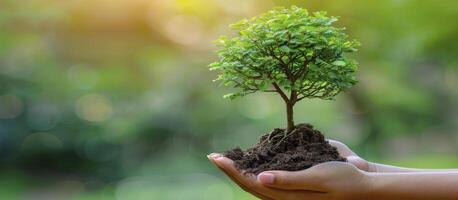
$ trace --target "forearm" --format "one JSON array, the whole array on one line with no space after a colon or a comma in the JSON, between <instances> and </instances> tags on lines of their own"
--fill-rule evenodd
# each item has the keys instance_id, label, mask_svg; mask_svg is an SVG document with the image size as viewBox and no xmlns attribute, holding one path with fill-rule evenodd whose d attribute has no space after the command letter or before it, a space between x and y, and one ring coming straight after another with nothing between
<instances>
[{"instance_id":1,"label":"forearm","mask_svg":"<svg viewBox=\"0 0 458 200\"><path fill-rule=\"evenodd\" d=\"M370 162L368 163L369 167L368 171L370 172L389 173L395 173L414 172L458 172L458 169L423 169L407 168L394 166L375 163Z\"/></svg>"},{"instance_id":2,"label":"forearm","mask_svg":"<svg viewBox=\"0 0 458 200\"><path fill-rule=\"evenodd\" d=\"M384 200L388 199L393 200L403 200L407 199L426 200L435 200L439 199L444 200L454 200L458 199L458 190L456 186L458 185L458 172L411 172L409 173L367 173L368 181L367 185L368 187L366 196L370 196L372 200Z\"/></svg>"},{"instance_id":3,"label":"forearm","mask_svg":"<svg viewBox=\"0 0 458 200\"><path fill-rule=\"evenodd\" d=\"M409 168L399 167L395 166L387 165L376 163L369 162L369 172L389 173L395 173L410 172L414 172L423 171L420 169Z\"/></svg>"}]
</instances>

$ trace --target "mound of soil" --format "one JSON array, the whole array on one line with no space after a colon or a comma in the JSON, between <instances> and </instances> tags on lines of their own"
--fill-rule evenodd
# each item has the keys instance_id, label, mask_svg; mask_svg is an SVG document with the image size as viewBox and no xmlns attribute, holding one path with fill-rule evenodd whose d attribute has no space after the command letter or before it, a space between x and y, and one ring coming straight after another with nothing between
<instances>
[{"instance_id":1,"label":"mound of soil","mask_svg":"<svg viewBox=\"0 0 458 200\"><path fill-rule=\"evenodd\" d=\"M237 168L248 173L258 174L263 171L272 170L279 170L296 171L303 170L324 162L333 161L341 161L346 162L346 159L340 156L336 148L330 145L325 139L319 130L314 130L312 125L308 124L298 124L293 131L291 131L285 138L285 129L276 128L271 133L263 135L255 146L244 151L239 148L232 149L224 153L225 156L233 160Z\"/></svg>"}]
</instances>

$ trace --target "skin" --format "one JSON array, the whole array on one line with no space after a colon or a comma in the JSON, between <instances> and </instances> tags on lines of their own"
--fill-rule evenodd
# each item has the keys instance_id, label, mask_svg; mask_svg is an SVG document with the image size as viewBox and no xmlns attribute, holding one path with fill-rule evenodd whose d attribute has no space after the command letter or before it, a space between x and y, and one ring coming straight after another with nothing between
<instances>
[{"instance_id":1,"label":"skin","mask_svg":"<svg viewBox=\"0 0 458 200\"><path fill-rule=\"evenodd\" d=\"M269 171L263 172L258 175L250 174L244 174L235 168L233 161L219 154L211 154L207 157L229 177L244 190L263 200L357 200L359 199L384 200L388 199L393 200L416 199L421 200L447 200L458 199L458 170L433 170L402 168L398 167L368 162L358 156L345 145L337 141L329 141L331 145L335 146L343 157L347 157L348 163L340 162L329 162L320 164L305 170L293 172L285 171Z\"/></svg>"}]
</instances>

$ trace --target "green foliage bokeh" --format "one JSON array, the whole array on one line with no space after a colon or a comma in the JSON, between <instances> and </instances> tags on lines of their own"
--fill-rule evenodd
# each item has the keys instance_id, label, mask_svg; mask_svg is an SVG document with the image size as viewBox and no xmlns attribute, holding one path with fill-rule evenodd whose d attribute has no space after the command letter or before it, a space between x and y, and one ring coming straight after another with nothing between
<instances>
[{"instance_id":1,"label":"green foliage bokeh","mask_svg":"<svg viewBox=\"0 0 458 200\"><path fill-rule=\"evenodd\" d=\"M249 95L229 103L220 97L232 90L210 83L217 73L208 71L205 67L216 59L213 39L229 32L226 24L266 12L276 6L298 5L311 11L326 10L330 15L341 16L334 26L348 28L344 31L362 43L363 47L350 56L361 64L357 74L359 83L341 95L333 102L310 99L296 107L296 117L302 122L310 122L330 138L342 141L367 160L410 167L456 168L458 117L458 46L455 38L458 33L458 27L454 22L458 17L458 0L404 0L382 1L352 0L327 1L323 0L163 0L86 0L68 1L46 0L0 0L0 199L60 199L81 200L104 199L108 200L179 199L218 200L252 199L217 171L205 158L206 153L222 151L235 146L247 147L255 142L258 136L284 124L284 109L277 95Z\"/></svg>"}]
</instances>

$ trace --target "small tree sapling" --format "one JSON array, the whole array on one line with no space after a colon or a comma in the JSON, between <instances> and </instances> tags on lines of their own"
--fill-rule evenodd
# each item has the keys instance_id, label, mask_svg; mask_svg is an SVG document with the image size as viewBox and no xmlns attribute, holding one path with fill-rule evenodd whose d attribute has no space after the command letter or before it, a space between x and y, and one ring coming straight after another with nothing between
<instances>
[{"instance_id":1,"label":"small tree sapling","mask_svg":"<svg viewBox=\"0 0 458 200\"><path fill-rule=\"evenodd\" d=\"M216 80L227 86L232 86L239 90L234 93L228 94L223 97L232 99L258 92L269 92L278 93L286 104L287 124L286 133L291 132L295 126L294 121L293 108L296 103L307 98L317 98L325 100L332 100L336 95L357 83L355 72L357 68L357 62L347 57L345 53L355 52L360 44L355 40L350 40L343 28L338 28L333 25L337 18L327 16L325 12L318 12L310 13L305 9L294 6L290 8L277 8L260 15L251 19L245 19L229 26L232 30L236 31L236 35L231 37L223 36L217 40L219 60L210 65L210 70L220 70Z\"/></svg>"}]
</instances>

